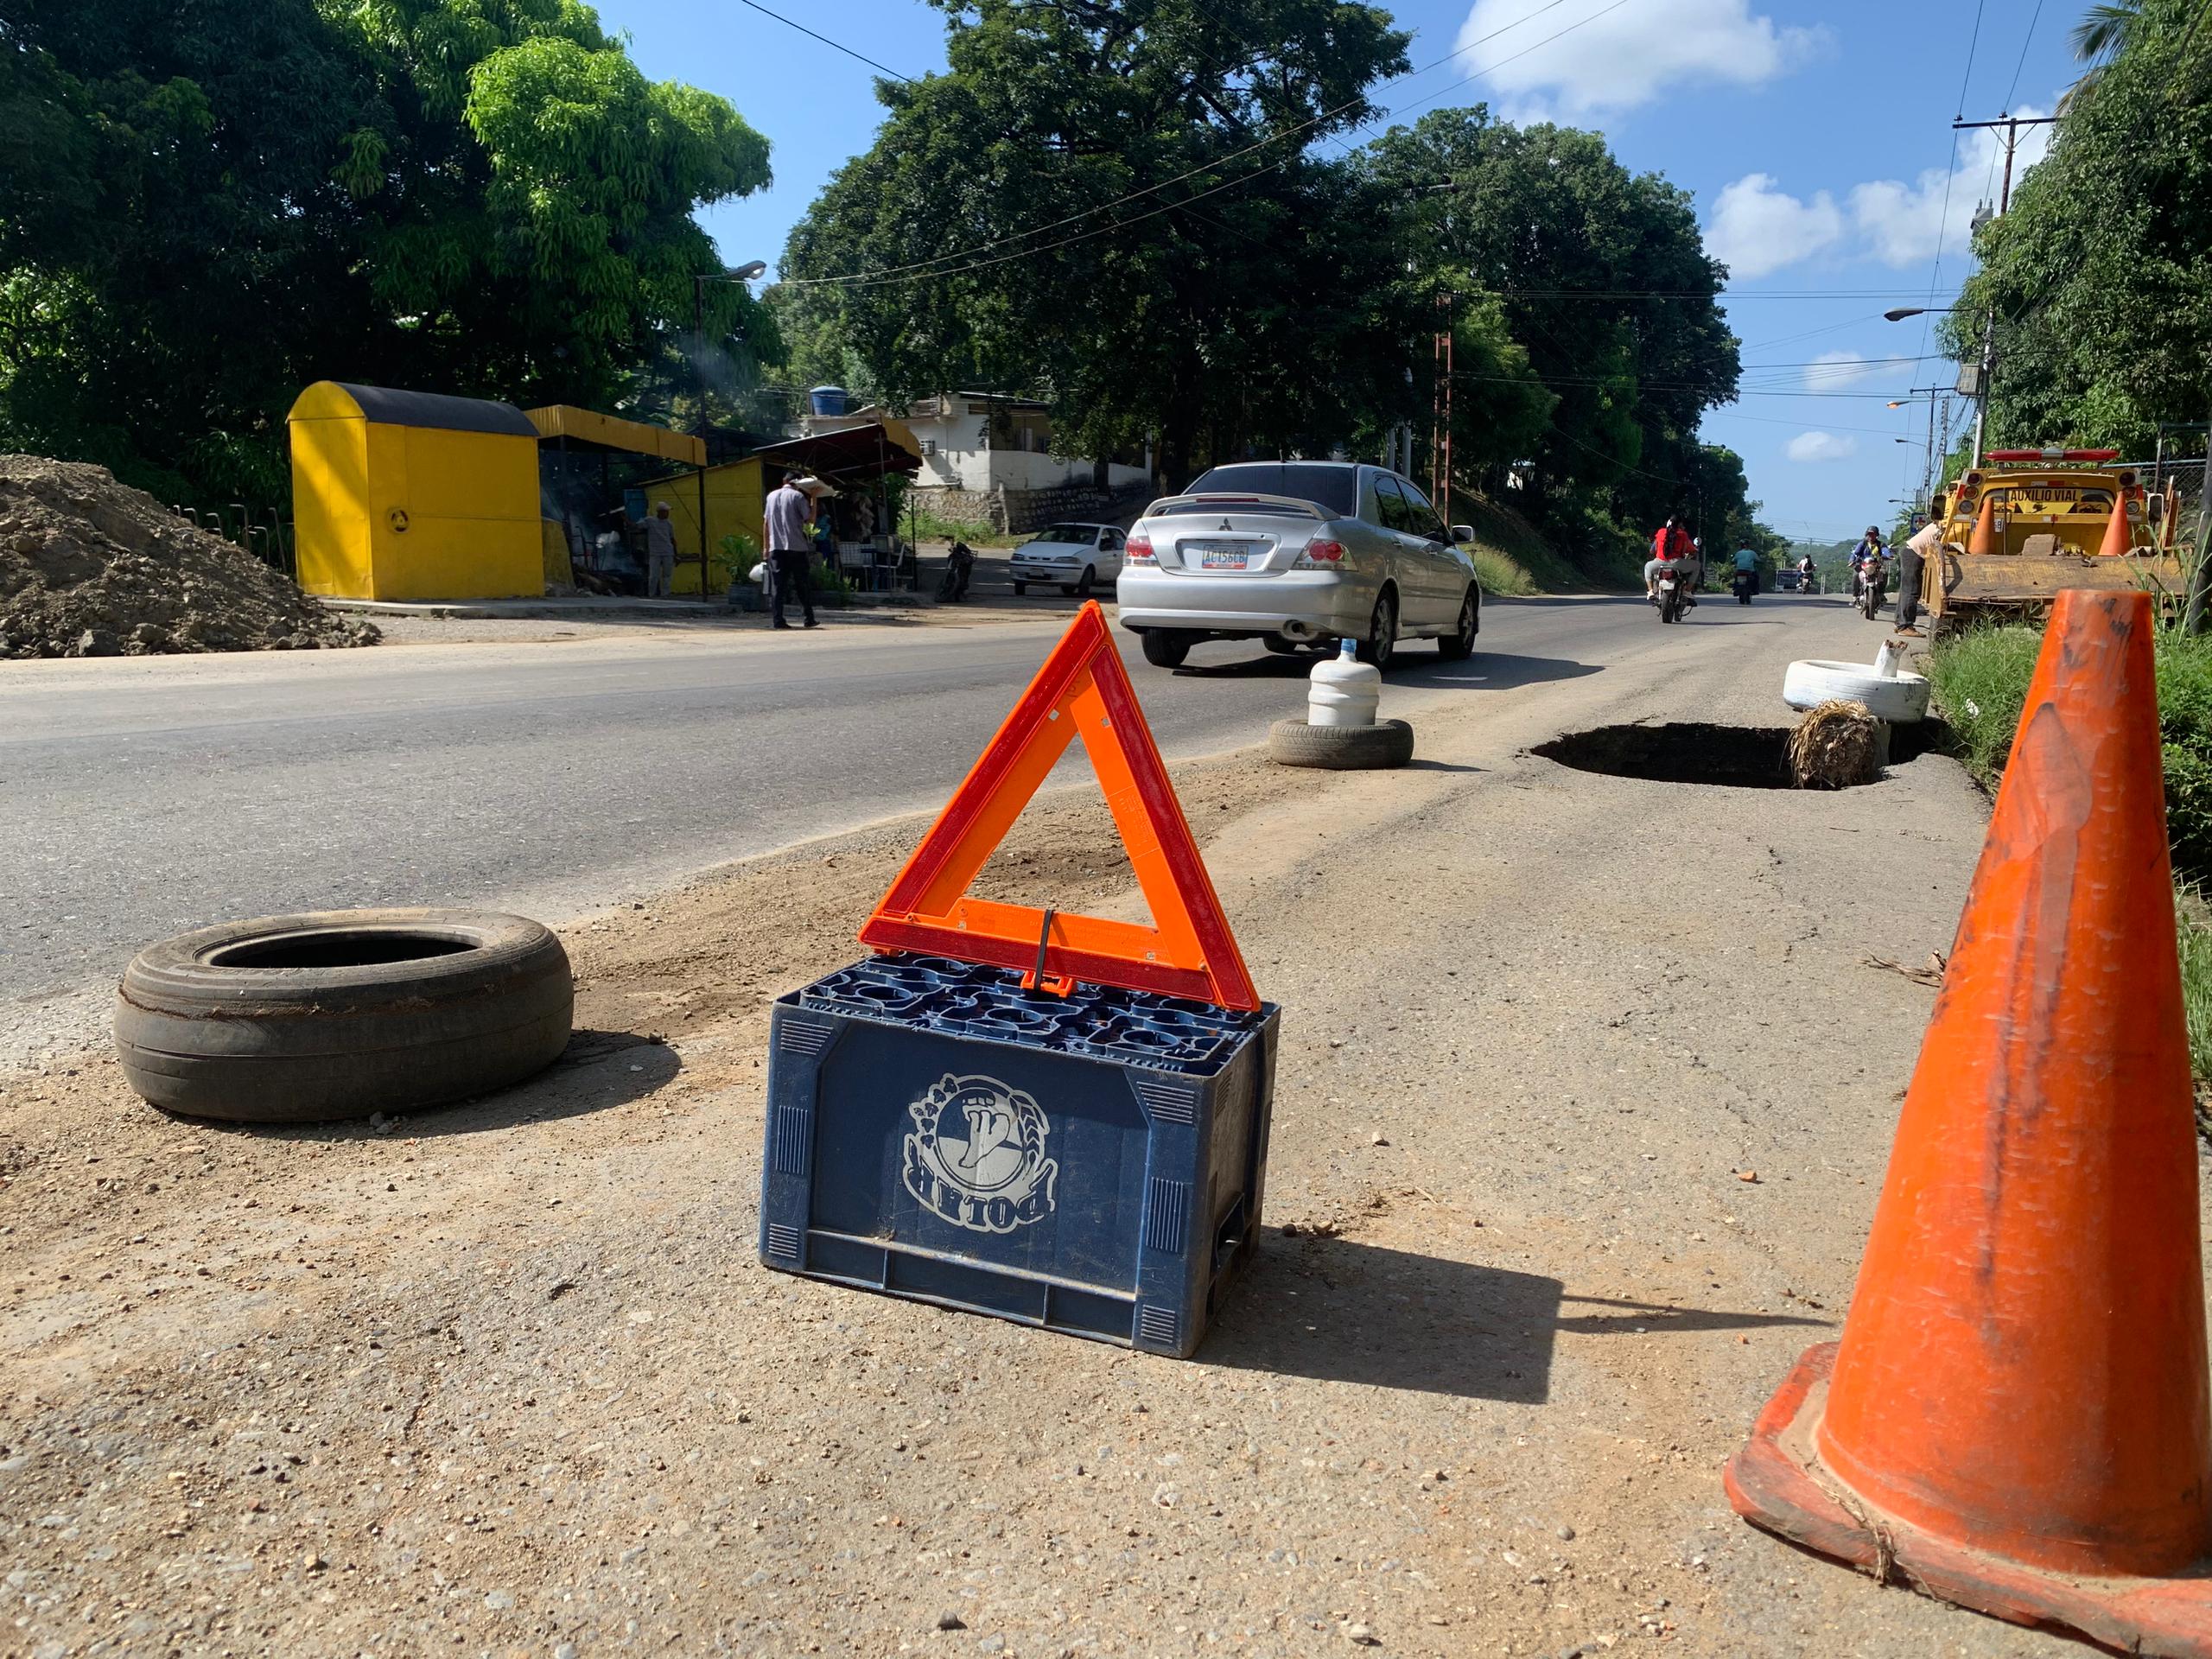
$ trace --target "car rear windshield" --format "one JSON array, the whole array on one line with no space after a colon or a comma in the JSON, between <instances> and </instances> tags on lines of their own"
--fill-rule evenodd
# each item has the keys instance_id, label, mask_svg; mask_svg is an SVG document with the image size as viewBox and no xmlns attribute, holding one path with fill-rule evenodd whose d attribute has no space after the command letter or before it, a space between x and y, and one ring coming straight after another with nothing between
<instances>
[{"instance_id":1,"label":"car rear windshield","mask_svg":"<svg viewBox=\"0 0 2212 1659\"><path fill-rule=\"evenodd\" d=\"M1184 494L1246 493L1282 496L1316 503L1332 518L1350 518L1357 512L1357 468L1349 465L1286 462L1247 462L1213 467L1192 482Z\"/></svg>"},{"instance_id":2,"label":"car rear windshield","mask_svg":"<svg viewBox=\"0 0 2212 1659\"><path fill-rule=\"evenodd\" d=\"M1095 538L1096 527L1089 524L1060 524L1049 526L1031 537L1032 543L1090 543Z\"/></svg>"}]
</instances>

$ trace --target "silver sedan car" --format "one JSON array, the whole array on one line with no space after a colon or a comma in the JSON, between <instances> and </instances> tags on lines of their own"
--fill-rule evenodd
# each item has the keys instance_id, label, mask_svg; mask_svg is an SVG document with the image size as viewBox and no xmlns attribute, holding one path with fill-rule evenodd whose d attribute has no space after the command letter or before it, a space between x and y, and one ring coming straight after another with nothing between
<instances>
[{"instance_id":1,"label":"silver sedan car","mask_svg":"<svg viewBox=\"0 0 2212 1659\"><path fill-rule=\"evenodd\" d=\"M1120 623L1141 634L1144 656L1156 666L1178 667L1195 644L1211 639L1254 639L1283 653L1356 639L1361 659L1385 667L1403 638L1434 638L1446 659L1471 656L1480 622L1480 595L1463 527L1446 528L1420 489L1402 475L1363 462L1299 461L1235 463L1211 468L1181 494L1154 502L1128 533L1116 588Z\"/></svg>"}]
</instances>

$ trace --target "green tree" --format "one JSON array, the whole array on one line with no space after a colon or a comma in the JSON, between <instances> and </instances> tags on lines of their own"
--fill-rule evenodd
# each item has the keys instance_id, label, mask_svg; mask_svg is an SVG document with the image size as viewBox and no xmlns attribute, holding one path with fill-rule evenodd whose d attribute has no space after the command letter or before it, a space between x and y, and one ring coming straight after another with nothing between
<instances>
[{"instance_id":1,"label":"green tree","mask_svg":"<svg viewBox=\"0 0 2212 1659\"><path fill-rule=\"evenodd\" d=\"M1995 365L1987 436L1992 445L2091 444L2149 453L2161 422L2202 421L2212 393L2212 28L2199 28L2204 9L2198 0L2143 0L2090 20L2099 27L2088 49L2104 56L2093 87L2069 100L2048 154L2017 186L2008 213L1983 226L1974 243L1980 263L1946 326L1947 348L1963 360L1979 360L1986 321L1994 315Z\"/></svg>"},{"instance_id":2,"label":"green tree","mask_svg":"<svg viewBox=\"0 0 2212 1659\"><path fill-rule=\"evenodd\" d=\"M1459 370L1463 392L1516 392L1524 372L1553 399L1542 432L1522 455L1521 500L1538 517L1605 533L1609 522L1643 525L1705 500L1715 516L1742 504L1740 467L1733 495L1725 495L1695 435L1701 412L1733 397L1738 372L1737 345L1716 303L1726 272L1706 255L1689 196L1656 175L1630 175L1597 134L1548 125L1518 128L1495 121L1483 107L1436 111L1369 146L1361 165L1378 194L1415 204L1396 238L1403 257L1489 296L1504 333L1522 351L1526 371Z\"/></svg>"},{"instance_id":3,"label":"green tree","mask_svg":"<svg viewBox=\"0 0 2212 1659\"><path fill-rule=\"evenodd\" d=\"M782 270L796 287L827 295L836 340L867 363L887 395L905 400L961 385L1052 394L1065 442L1091 454L1128 450L1155 437L1161 471L1176 483L1214 454L1300 447L1342 427L1381 366L1367 352L1373 289L1363 278L1384 251L1358 214L1357 182L1309 153L1314 142L1370 114L1363 89L1404 65L1404 40L1378 8L1337 0L1246 0L1234 8L1171 0L1135 7L1094 0L933 0L947 11L949 73L876 89L889 113L874 146L841 169L791 237Z\"/></svg>"},{"instance_id":4,"label":"green tree","mask_svg":"<svg viewBox=\"0 0 2212 1659\"><path fill-rule=\"evenodd\" d=\"M327 377L539 402L613 403L670 378L668 359L714 350L690 338L693 274L719 267L691 209L767 182L767 143L724 101L677 84L650 84L576 0L389 0L354 6L314 0L208 0L181 13L159 0L14 0L0 18L0 444L99 461L162 493L276 495L283 480L283 416L301 385ZM738 289L712 288L713 335L739 334L773 349L773 323Z\"/></svg>"}]
</instances>

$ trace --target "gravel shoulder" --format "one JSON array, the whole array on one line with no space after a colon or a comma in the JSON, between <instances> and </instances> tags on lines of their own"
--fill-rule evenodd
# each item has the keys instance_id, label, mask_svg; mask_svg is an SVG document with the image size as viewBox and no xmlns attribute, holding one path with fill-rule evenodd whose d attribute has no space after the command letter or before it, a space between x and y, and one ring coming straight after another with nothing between
<instances>
[{"instance_id":1,"label":"gravel shoulder","mask_svg":"<svg viewBox=\"0 0 2212 1659\"><path fill-rule=\"evenodd\" d=\"M1174 771L1262 992L1286 1007L1262 1249L1197 1361L1178 1363L766 1274L753 1255L768 999L858 954L852 933L925 823L906 818L753 861L563 930L579 976L578 1040L546 1077L469 1107L381 1126L253 1134L168 1122L133 1101L111 1061L88 1055L0 1081L0 1546L10 1607L0 1655L708 1652L1020 1654L1595 1653L1653 1639L1692 1654L2055 1655L2080 1649L1878 1586L1754 1534L1726 1511L1718 1468L1801 1349L1838 1327L1931 992L1865 962L1947 948L1981 834L1982 800L1950 761L1924 756L1874 787L1831 796L1653 785L1568 772L1525 752L1560 730L1649 716L1782 724L1777 689L1789 658L1864 654L1863 623L1763 606L1586 678L1520 684L1420 718L1416 767L1399 773L1292 773L1241 752ZM1039 802L984 878L999 895L1093 909L1127 905L1096 798L1072 791Z\"/></svg>"}]
</instances>

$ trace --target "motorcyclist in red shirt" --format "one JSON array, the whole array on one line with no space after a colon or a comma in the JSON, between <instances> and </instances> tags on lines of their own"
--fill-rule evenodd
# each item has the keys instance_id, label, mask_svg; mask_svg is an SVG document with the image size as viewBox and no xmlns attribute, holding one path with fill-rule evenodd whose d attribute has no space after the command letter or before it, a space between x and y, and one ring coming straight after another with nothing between
<instances>
[{"instance_id":1,"label":"motorcyclist in red shirt","mask_svg":"<svg viewBox=\"0 0 2212 1659\"><path fill-rule=\"evenodd\" d=\"M1653 537L1652 556L1644 568L1648 599L1656 599L1656 582L1662 563L1680 561L1687 566L1694 566L1697 559L1697 550L1690 536L1675 518L1670 516ZM1688 592L1694 596L1695 583L1693 580Z\"/></svg>"}]
</instances>

